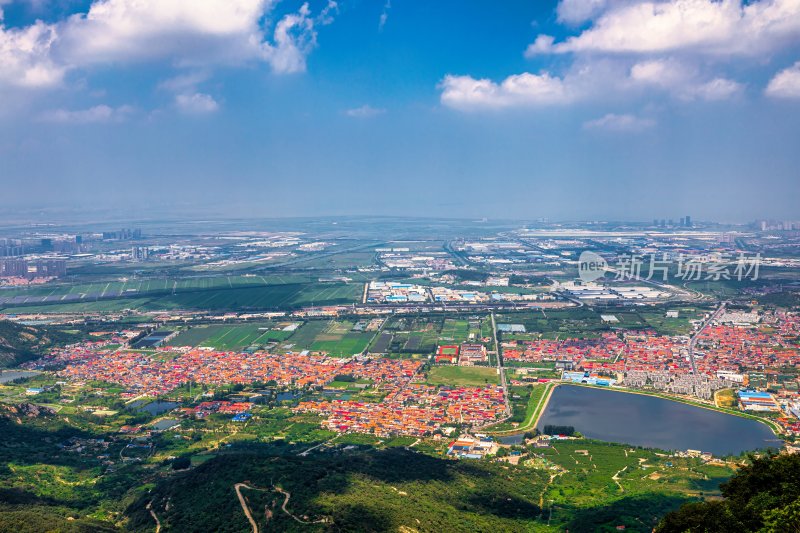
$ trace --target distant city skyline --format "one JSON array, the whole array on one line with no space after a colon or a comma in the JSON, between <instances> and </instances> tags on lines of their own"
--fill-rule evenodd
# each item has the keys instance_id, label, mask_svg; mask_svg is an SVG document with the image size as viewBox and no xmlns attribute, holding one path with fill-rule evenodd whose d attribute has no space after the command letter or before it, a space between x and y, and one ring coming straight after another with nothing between
<instances>
[{"instance_id":1,"label":"distant city skyline","mask_svg":"<svg viewBox=\"0 0 800 533\"><path fill-rule=\"evenodd\" d=\"M133 219L166 213L253 218L370 215L518 219L650 221L691 216L693 221L800 220L800 5L794 0L725 1L697 0L566 0L546 2L416 2L209 0L201 3L176 0L0 0L0 190L4 212L108 212Z\"/></svg>"}]
</instances>

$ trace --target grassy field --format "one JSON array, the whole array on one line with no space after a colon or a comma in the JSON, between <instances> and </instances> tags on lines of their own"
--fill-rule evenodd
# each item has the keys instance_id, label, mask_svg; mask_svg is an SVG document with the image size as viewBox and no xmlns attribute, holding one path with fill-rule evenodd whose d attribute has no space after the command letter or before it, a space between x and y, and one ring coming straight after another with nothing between
<instances>
[{"instance_id":1,"label":"grassy field","mask_svg":"<svg viewBox=\"0 0 800 533\"><path fill-rule=\"evenodd\" d=\"M495 385L499 383L496 368L478 367L436 366L429 371L427 378L427 382L432 385L465 386L483 386L487 384Z\"/></svg>"},{"instance_id":2,"label":"grassy field","mask_svg":"<svg viewBox=\"0 0 800 533\"><path fill-rule=\"evenodd\" d=\"M737 404L737 401L735 393L733 389L722 389L724 390L717 391L715 397L715 402L718 407L729 408L735 408Z\"/></svg>"},{"instance_id":3,"label":"grassy field","mask_svg":"<svg viewBox=\"0 0 800 533\"><path fill-rule=\"evenodd\" d=\"M373 332L362 332L352 331L355 322L343 320L311 320L294 332L294 334L281 343L281 347L291 346L291 350L296 351L308 350L315 351L323 351L333 356L350 356L363 352L367 347L374 334Z\"/></svg>"},{"instance_id":4,"label":"grassy field","mask_svg":"<svg viewBox=\"0 0 800 533\"><path fill-rule=\"evenodd\" d=\"M332 321L327 324L326 328L319 332L310 346L311 351L324 351L334 356L349 356L363 352L374 335L373 333L356 332L352 331L354 323L350 321Z\"/></svg>"},{"instance_id":5,"label":"grassy field","mask_svg":"<svg viewBox=\"0 0 800 533\"><path fill-rule=\"evenodd\" d=\"M287 343L283 345L291 345L294 351L309 349L319 334L323 332L329 325L331 321L325 320L312 320L305 323L302 327L298 329Z\"/></svg>"},{"instance_id":6,"label":"grassy field","mask_svg":"<svg viewBox=\"0 0 800 533\"><path fill-rule=\"evenodd\" d=\"M446 318L440 332L439 339L439 343L460 343L468 341L469 329L469 321L462 319L456 319Z\"/></svg>"}]
</instances>

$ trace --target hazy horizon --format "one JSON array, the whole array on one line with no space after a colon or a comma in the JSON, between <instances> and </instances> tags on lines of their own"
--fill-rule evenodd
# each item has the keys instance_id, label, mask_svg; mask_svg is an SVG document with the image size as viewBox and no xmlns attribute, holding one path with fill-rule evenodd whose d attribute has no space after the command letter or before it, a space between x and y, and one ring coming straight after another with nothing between
<instances>
[{"instance_id":1,"label":"hazy horizon","mask_svg":"<svg viewBox=\"0 0 800 533\"><path fill-rule=\"evenodd\" d=\"M6 211L105 209L125 217L171 210L193 216L266 217L374 215L571 220L639 220L692 218L742 223L757 219L800 219L800 149L800 9L788 0L713 2L705 0L663 0L657 10L640 9L641 1L466 2L405 3L349 1L209 1L196 10L177 0L72 0L64 2L0 0L0 184Z\"/></svg>"}]
</instances>

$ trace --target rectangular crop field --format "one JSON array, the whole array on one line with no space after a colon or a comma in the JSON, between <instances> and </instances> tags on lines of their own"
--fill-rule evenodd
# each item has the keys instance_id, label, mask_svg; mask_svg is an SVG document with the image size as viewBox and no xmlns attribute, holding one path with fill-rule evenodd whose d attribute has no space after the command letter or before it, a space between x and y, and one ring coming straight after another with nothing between
<instances>
[{"instance_id":1,"label":"rectangular crop field","mask_svg":"<svg viewBox=\"0 0 800 533\"><path fill-rule=\"evenodd\" d=\"M475 386L496 385L499 381L496 369L491 367L470 367L448 366L435 366L428 372L427 382L432 385L463 386Z\"/></svg>"}]
</instances>

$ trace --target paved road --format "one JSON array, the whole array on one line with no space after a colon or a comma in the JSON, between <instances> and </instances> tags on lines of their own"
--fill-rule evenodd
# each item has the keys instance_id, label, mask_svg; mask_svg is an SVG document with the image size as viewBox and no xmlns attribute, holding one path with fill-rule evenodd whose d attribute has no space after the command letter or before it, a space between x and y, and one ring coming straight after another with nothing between
<instances>
[{"instance_id":1,"label":"paved road","mask_svg":"<svg viewBox=\"0 0 800 533\"><path fill-rule=\"evenodd\" d=\"M492 312L491 317L493 332L494 349L495 349L497 363L497 367L500 378L500 383L503 390L505 401L505 416L509 417L511 414L508 391L505 372L502 362L502 359L497 338L497 331L494 312Z\"/></svg>"},{"instance_id":2,"label":"paved road","mask_svg":"<svg viewBox=\"0 0 800 533\"><path fill-rule=\"evenodd\" d=\"M692 337L691 337L688 350L693 376L697 377L696 362L695 364L694 351L695 345L699 337L703 330L725 310L726 302L723 302L717 310L706 320Z\"/></svg>"}]
</instances>

